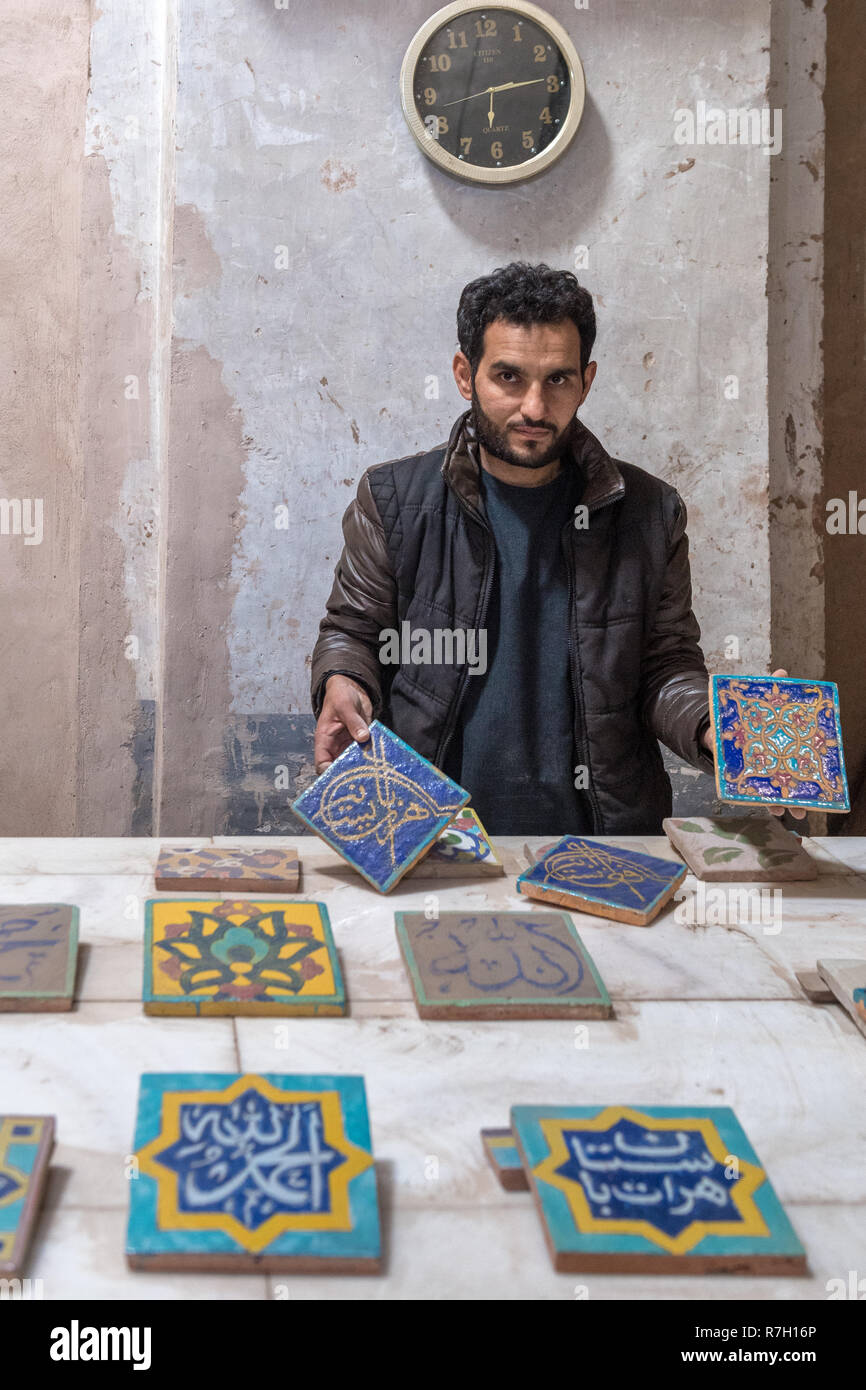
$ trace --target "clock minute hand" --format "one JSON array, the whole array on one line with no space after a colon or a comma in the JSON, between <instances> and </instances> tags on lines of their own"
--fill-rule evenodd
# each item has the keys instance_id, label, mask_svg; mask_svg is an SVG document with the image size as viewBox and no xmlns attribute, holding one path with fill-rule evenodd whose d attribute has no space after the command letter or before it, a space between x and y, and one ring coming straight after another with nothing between
<instances>
[{"instance_id":1,"label":"clock minute hand","mask_svg":"<svg viewBox=\"0 0 866 1390\"><path fill-rule=\"evenodd\" d=\"M512 81L507 83L489 87L463 98L462 98L441 105L445 106L459 104L468 100L507 89L519 87L525 85L532 85L547 80L542 78L516 82Z\"/></svg>"},{"instance_id":2,"label":"clock minute hand","mask_svg":"<svg viewBox=\"0 0 866 1390\"><path fill-rule=\"evenodd\" d=\"M520 87L526 85L534 85L539 82L546 81L545 77L538 79L534 79L517 82L512 81L492 88L492 92L496 92L512 88Z\"/></svg>"}]
</instances>

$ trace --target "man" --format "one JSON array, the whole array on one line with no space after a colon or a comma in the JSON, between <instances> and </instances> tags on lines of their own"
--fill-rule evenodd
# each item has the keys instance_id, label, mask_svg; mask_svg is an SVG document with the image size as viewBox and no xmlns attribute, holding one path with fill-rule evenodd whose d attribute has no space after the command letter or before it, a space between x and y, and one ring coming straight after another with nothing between
<instances>
[{"instance_id":1,"label":"man","mask_svg":"<svg viewBox=\"0 0 866 1390\"><path fill-rule=\"evenodd\" d=\"M662 817L671 814L671 791L657 739L699 770L712 773L706 671L692 608L685 506L675 488L633 464L613 459L576 416L597 374L591 355L596 331L592 297L569 272L515 262L465 286L459 305L454 380L471 407L456 421L446 445L368 469L343 520L345 544L312 659L316 770L320 772L354 739L364 741L375 716L464 786L490 834L660 834ZM412 658L413 651L436 652L435 633L462 634L449 659ZM393 665L386 634L407 633ZM487 663L469 658L483 650Z\"/></svg>"}]
</instances>

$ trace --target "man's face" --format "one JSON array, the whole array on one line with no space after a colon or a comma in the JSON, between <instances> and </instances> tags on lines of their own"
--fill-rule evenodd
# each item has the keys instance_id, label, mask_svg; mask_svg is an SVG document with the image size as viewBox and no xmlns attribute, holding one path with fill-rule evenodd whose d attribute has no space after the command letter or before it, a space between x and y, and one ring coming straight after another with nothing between
<instances>
[{"instance_id":1,"label":"man's face","mask_svg":"<svg viewBox=\"0 0 866 1390\"><path fill-rule=\"evenodd\" d=\"M575 413L587 394L595 373L595 364L589 364L585 376L580 373L580 334L571 318L558 323L523 325L497 320L485 329L483 354L473 379L466 370L457 384L465 396L464 384L469 377L477 437L489 454L513 466L540 470L562 455L576 429Z\"/></svg>"}]
</instances>

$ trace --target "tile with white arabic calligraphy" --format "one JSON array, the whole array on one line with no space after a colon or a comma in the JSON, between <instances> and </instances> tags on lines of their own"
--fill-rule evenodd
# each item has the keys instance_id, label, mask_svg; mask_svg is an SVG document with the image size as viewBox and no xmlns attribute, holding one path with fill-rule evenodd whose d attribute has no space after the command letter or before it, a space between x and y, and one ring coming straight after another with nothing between
<instances>
[{"instance_id":1,"label":"tile with white arabic calligraphy","mask_svg":"<svg viewBox=\"0 0 866 1390\"><path fill-rule=\"evenodd\" d=\"M0 1276L18 1276L25 1267L27 1253L36 1224L54 1141L54 1117L42 1116L0 1115Z\"/></svg>"},{"instance_id":2,"label":"tile with white arabic calligraphy","mask_svg":"<svg viewBox=\"0 0 866 1390\"><path fill-rule=\"evenodd\" d=\"M414 864L427 852L450 821L467 803L470 795L378 721L371 722L369 741L351 744L291 806L296 815L382 893L388 893Z\"/></svg>"},{"instance_id":3,"label":"tile with white arabic calligraphy","mask_svg":"<svg viewBox=\"0 0 866 1390\"><path fill-rule=\"evenodd\" d=\"M131 1182L127 1261L133 1269L230 1271L378 1273L381 1256L377 1185L363 1077L347 1076L196 1073L142 1075L134 1149L138 1176Z\"/></svg>"},{"instance_id":4,"label":"tile with white arabic calligraphy","mask_svg":"<svg viewBox=\"0 0 866 1390\"><path fill-rule=\"evenodd\" d=\"M714 744L717 793L721 800L747 805L779 805L846 813L850 808L842 742L838 689L834 682L775 677L713 675L709 681L710 727Z\"/></svg>"},{"instance_id":5,"label":"tile with white arabic calligraphy","mask_svg":"<svg viewBox=\"0 0 866 1390\"><path fill-rule=\"evenodd\" d=\"M68 1011L72 1007L78 950L79 908L66 904L41 904L0 905L0 1012Z\"/></svg>"},{"instance_id":6,"label":"tile with white arabic calligraphy","mask_svg":"<svg viewBox=\"0 0 866 1390\"><path fill-rule=\"evenodd\" d=\"M297 851L290 849L223 845L219 846L187 847L165 845L160 848L154 883L158 891L241 892L270 893L294 893L298 890L300 869Z\"/></svg>"},{"instance_id":7,"label":"tile with white arabic calligraphy","mask_svg":"<svg viewBox=\"0 0 866 1390\"><path fill-rule=\"evenodd\" d=\"M424 912L399 912L395 914L398 940L414 993L419 1017L437 1019L479 1019L608 1018L612 1012L611 1002L596 967L570 919L564 913L529 910L523 912L505 911L493 913L443 912L429 918Z\"/></svg>"},{"instance_id":8,"label":"tile with white arabic calligraphy","mask_svg":"<svg viewBox=\"0 0 866 1390\"><path fill-rule=\"evenodd\" d=\"M542 1223L555 1268L560 1272L807 1274L805 1253L757 1156L729 1107L594 1106L518 1106L511 1109L511 1125Z\"/></svg>"},{"instance_id":9,"label":"tile with white arabic calligraphy","mask_svg":"<svg viewBox=\"0 0 866 1390\"><path fill-rule=\"evenodd\" d=\"M517 878L517 891L529 897L635 925L649 925L685 879L686 867L679 861L664 859L578 836L564 836L533 866Z\"/></svg>"}]
</instances>

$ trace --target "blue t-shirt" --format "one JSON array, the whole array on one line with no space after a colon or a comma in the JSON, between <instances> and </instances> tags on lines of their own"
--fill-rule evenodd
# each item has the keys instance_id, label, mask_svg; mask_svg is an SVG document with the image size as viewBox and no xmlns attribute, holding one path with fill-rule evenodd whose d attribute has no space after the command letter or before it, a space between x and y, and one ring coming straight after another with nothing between
<instances>
[{"instance_id":1,"label":"blue t-shirt","mask_svg":"<svg viewBox=\"0 0 866 1390\"><path fill-rule=\"evenodd\" d=\"M591 832L592 823L584 794L575 788L574 699L569 666L569 599L568 576L562 536L582 493L583 480L577 467L567 464L551 482L535 487L510 485L481 469L481 496L495 540L495 567L487 617L487 673L470 675L445 769L471 793L472 803L490 835L559 835Z\"/></svg>"}]
</instances>

